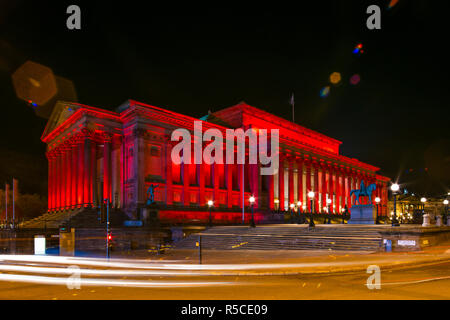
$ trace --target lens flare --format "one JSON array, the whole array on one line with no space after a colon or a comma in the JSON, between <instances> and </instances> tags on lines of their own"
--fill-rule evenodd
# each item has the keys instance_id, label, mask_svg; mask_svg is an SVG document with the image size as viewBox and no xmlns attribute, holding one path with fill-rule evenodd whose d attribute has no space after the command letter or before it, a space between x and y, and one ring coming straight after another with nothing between
<instances>
[{"instance_id":1,"label":"lens flare","mask_svg":"<svg viewBox=\"0 0 450 320\"><path fill-rule=\"evenodd\" d=\"M353 54L358 55L358 56L364 53L364 50L362 49L363 47L362 43L358 43L360 44L357 44L353 50Z\"/></svg>"},{"instance_id":2,"label":"lens flare","mask_svg":"<svg viewBox=\"0 0 450 320\"><path fill-rule=\"evenodd\" d=\"M360 81L360 76L358 74L354 74L350 79L350 84L353 85L357 85Z\"/></svg>"},{"instance_id":3,"label":"lens flare","mask_svg":"<svg viewBox=\"0 0 450 320\"><path fill-rule=\"evenodd\" d=\"M330 87L328 86L326 86L320 90L320 95L323 99L324 98L328 96L330 92Z\"/></svg>"},{"instance_id":4,"label":"lens flare","mask_svg":"<svg viewBox=\"0 0 450 320\"><path fill-rule=\"evenodd\" d=\"M341 74L338 72L333 72L330 76L329 78L331 83L334 84L338 84L341 80Z\"/></svg>"}]
</instances>

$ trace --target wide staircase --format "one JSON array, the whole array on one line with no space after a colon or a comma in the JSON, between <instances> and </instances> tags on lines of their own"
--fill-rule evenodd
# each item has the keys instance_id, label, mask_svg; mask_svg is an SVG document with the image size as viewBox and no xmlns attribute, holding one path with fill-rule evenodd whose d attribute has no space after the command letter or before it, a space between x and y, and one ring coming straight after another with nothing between
<instances>
[{"instance_id":1,"label":"wide staircase","mask_svg":"<svg viewBox=\"0 0 450 320\"><path fill-rule=\"evenodd\" d=\"M80 208L76 208L78 209L60 211L54 212L48 212L42 215L30 220L25 221L21 225L22 228L43 228L41 229L47 228L51 229L52 228L59 228L61 224L67 221L72 217L76 215L84 209Z\"/></svg>"},{"instance_id":2,"label":"wide staircase","mask_svg":"<svg viewBox=\"0 0 450 320\"><path fill-rule=\"evenodd\" d=\"M247 226L219 226L210 228L205 230L200 233L192 234L186 238L175 244L174 249L195 249L200 235L201 239L202 249L227 250L322 250L376 251L381 249L382 239L379 233L382 227L370 226L340 225L318 225L313 229L309 229L307 225L289 225L262 225L255 228L251 228Z\"/></svg>"},{"instance_id":3,"label":"wide staircase","mask_svg":"<svg viewBox=\"0 0 450 320\"><path fill-rule=\"evenodd\" d=\"M72 227L93 228L105 226L105 223L100 221L97 208L77 208L79 209L69 210L47 213L33 219L26 221L21 224L21 228L32 228L48 229L64 227ZM123 224L123 221L127 219L126 214L119 210L112 209L110 215L110 222L111 226L118 226Z\"/></svg>"}]
</instances>

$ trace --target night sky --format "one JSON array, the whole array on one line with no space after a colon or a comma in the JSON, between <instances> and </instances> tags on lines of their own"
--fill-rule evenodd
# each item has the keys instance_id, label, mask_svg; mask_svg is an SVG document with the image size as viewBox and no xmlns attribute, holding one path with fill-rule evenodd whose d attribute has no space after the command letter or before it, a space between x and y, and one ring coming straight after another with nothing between
<instances>
[{"instance_id":1,"label":"night sky","mask_svg":"<svg viewBox=\"0 0 450 320\"><path fill-rule=\"evenodd\" d=\"M112 110L130 98L196 117L230 106L242 101L290 120L292 116L289 101L291 93L295 93L296 123L342 141L341 154L378 166L383 174L397 180L409 189L427 196L446 193L450 187L450 142L448 94L449 59L444 1L400 0L392 9L386 10L390 1L323 1L317 3L317 7L285 5L262 7L240 4L228 7L179 7L174 1L164 8L152 1L126 2L56 2L14 0L0 2L0 105L2 109L0 144L0 181L18 176L24 191L46 193L47 174L44 144L39 140L47 120L37 116L30 105L16 97L11 79L12 73L28 59L49 67L54 74L71 80L76 88L78 102ZM69 4L79 4L82 12L82 29L77 31L66 29L66 9ZM369 4L378 4L382 9L382 30L366 29L366 9ZM332 86L329 96L324 98L319 95L320 89L329 84L329 75L333 72L341 72L342 85ZM358 43L363 43L364 54L357 56L351 52ZM360 84L350 86L349 79L354 73L361 76Z\"/></svg>"}]
</instances>

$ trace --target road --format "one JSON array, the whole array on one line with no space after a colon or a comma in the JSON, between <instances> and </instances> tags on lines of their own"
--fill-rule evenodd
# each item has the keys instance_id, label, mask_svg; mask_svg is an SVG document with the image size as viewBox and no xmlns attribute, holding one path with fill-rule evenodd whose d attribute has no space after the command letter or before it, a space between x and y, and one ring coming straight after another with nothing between
<instances>
[{"instance_id":1,"label":"road","mask_svg":"<svg viewBox=\"0 0 450 320\"><path fill-rule=\"evenodd\" d=\"M0 283L0 299L37 299L60 300L85 299L123 299L192 300L196 299L205 300L284 299L366 299L372 300L385 299L450 299L450 262L442 262L424 266L381 270L381 289L368 289L366 282L370 275L365 272L337 273L325 275L266 275L261 276L237 274L229 275L218 275L215 270L187 271L183 268L174 267L145 270L127 269L126 265L109 268L94 265L87 268L95 273L110 270L113 274L82 275L81 280L87 280L86 284L82 283L80 289L68 289L66 266L45 262L18 262L0 265L3 269L0 276L9 277L33 276L26 268L41 268L38 274L33 272L34 276L51 279L60 278L63 282L56 284L33 283L32 281L43 282L34 278L30 280L8 281L4 277ZM97 280L107 282L96 285ZM53 274L54 270L59 270L60 274ZM88 282L94 279L93 283Z\"/></svg>"}]
</instances>

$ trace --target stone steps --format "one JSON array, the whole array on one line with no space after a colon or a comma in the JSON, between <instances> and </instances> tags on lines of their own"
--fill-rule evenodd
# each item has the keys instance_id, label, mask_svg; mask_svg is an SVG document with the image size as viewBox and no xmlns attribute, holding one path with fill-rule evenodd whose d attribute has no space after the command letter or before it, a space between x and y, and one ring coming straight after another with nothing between
<instances>
[{"instance_id":1,"label":"stone steps","mask_svg":"<svg viewBox=\"0 0 450 320\"><path fill-rule=\"evenodd\" d=\"M198 234L193 234L186 238L175 244L175 249L195 249L199 234L202 234L202 249L230 250L303 250L310 249L353 250L376 251L381 247L381 236L376 229L369 229L362 227L316 227L314 231L302 225L279 225L277 226L260 226L256 228L252 228L241 226L219 227L215 227L208 229Z\"/></svg>"}]
</instances>

